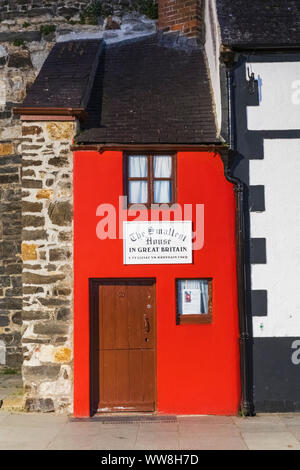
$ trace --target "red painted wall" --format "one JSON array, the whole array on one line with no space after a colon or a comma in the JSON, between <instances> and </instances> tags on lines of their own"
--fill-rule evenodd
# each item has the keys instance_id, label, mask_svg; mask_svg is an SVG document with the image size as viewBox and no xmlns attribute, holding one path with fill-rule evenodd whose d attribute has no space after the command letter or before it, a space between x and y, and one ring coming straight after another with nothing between
<instances>
[{"instance_id":1,"label":"red painted wall","mask_svg":"<svg viewBox=\"0 0 300 470\"><path fill-rule=\"evenodd\" d=\"M122 152L108 151L101 154L93 151L81 151L74 154L74 349L74 416L89 416L89 303L88 278L107 277L156 277L157 311L157 409L162 413L191 414L237 414L240 397L239 345L235 241L235 204L233 186L225 179L222 161L218 154L203 152L177 152L177 203L204 204L204 217L205 235L203 249L194 252L193 265L123 265L123 240L99 240L96 236L96 226L100 219L96 214L97 207L102 203L114 204L117 209L119 195L123 194ZM175 278L213 277L213 324L175 325Z\"/></svg>"}]
</instances>

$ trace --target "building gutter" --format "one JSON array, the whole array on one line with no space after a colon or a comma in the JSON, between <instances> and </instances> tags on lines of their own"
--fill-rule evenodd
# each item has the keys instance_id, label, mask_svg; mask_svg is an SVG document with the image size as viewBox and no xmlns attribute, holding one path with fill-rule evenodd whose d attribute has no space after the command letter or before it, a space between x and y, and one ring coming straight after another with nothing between
<instances>
[{"instance_id":1,"label":"building gutter","mask_svg":"<svg viewBox=\"0 0 300 470\"><path fill-rule=\"evenodd\" d=\"M196 151L194 150L204 151L221 152L228 148L227 146L221 143L203 144L186 144L182 143L174 144L168 144L162 143L152 144L142 143L138 144L114 143L109 143L105 144L74 144L69 148L73 151L96 151L101 153L108 150L113 151L137 151L141 150L156 151Z\"/></svg>"},{"instance_id":2,"label":"building gutter","mask_svg":"<svg viewBox=\"0 0 300 470\"><path fill-rule=\"evenodd\" d=\"M16 115L20 115L24 116L28 115L32 116L36 115L37 116L73 116L79 118L77 119L82 119L86 118L87 114L86 110L82 107L75 108L69 107L71 108L43 107L14 107L12 112Z\"/></svg>"},{"instance_id":3,"label":"building gutter","mask_svg":"<svg viewBox=\"0 0 300 470\"><path fill-rule=\"evenodd\" d=\"M234 185L236 205L236 243L237 265L238 299L239 324L240 346L240 363L241 385L241 396L240 410L243 416L254 416L253 390L252 371L252 338L247 309L246 296L247 288L245 246L245 227L244 204L245 186L241 180L232 175L231 168L234 161L236 153L235 149L234 126L233 101L233 53L225 59L226 69L227 95L228 131L229 149L222 155L224 166L224 171L226 179Z\"/></svg>"},{"instance_id":4,"label":"building gutter","mask_svg":"<svg viewBox=\"0 0 300 470\"><path fill-rule=\"evenodd\" d=\"M223 44L223 47L229 50L236 52L240 52L244 53L250 51L254 53L256 52L260 54L263 52L285 52L289 51L294 52L300 52L300 44L288 45L290 44L279 44L275 45L261 44L253 44L250 43L248 44L227 45Z\"/></svg>"}]
</instances>

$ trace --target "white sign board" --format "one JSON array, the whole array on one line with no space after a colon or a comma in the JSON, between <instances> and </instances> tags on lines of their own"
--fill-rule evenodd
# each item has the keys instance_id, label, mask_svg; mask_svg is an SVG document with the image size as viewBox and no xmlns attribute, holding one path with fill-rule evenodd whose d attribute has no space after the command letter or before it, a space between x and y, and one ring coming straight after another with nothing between
<instances>
[{"instance_id":1,"label":"white sign board","mask_svg":"<svg viewBox=\"0 0 300 470\"><path fill-rule=\"evenodd\" d=\"M124 239L123 243L124 253L124 264L188 264L192 263L192 221L160 221L148 222L140 221L138 222L123 222L123 229Z\"/></svg>"}]
</instances>

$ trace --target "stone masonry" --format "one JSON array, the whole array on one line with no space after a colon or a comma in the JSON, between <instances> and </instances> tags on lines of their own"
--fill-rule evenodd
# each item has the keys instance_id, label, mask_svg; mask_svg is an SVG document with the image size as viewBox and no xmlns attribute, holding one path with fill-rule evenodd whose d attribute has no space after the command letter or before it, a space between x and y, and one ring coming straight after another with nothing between
<instances>
[{"instance_id":1,"label":"stone masonry","mask_svg":"<svg viewBox=\"0 0 300 470\"><path fill-rule=\"evenodd\" d=\"M1 254L0 263L0 342L2 352L0 358L0 365L5 365L9 367L15 367L19 365L22 359L20 347L21 330L22 318L21 314L22 308L22 262L20 254L21 250L21 157L17 153L16 144L11 142L0 142L0 250Z\"/></svg>"},{"instance_id":2,"label":"stone masonry","mask_svg":"<svg viewBox=\"0 0 300 470\"><path fill-rule=\"evenodd\" d=\"M22 123L22 156L23 160L22 183L22 219L23 299L23 313L22 342L24 359L23 366L23 377L25 389L25 408L29 411L71 411L72 406L72 323L73 286L72 189L72 155L70 145L76 132L76 125L75 121L58 122L50 121L38 122L33 121Z\"/></svg>"}]
</instances>

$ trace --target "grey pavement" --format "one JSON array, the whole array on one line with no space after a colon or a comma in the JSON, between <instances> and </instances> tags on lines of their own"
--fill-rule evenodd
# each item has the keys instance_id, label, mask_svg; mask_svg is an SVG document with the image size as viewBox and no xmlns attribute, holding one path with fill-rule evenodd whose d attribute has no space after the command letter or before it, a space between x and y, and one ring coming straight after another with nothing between
<instances>
[{"instance_id":1,"label":"grey pavement","mask_svg":"<svg viewBox=\"0 0 300 470\"><path fill-rule=\"evenodd\" d=\"M94 420L75 420L65 415L29 413L13 413L0 410L0 450L140 450L300 450L300 413L286 414L260 414L254 417L214 416L178 416L171 422L156 421L152 422L114 423L105 423Z\"/></svg>"}]
</instances>

